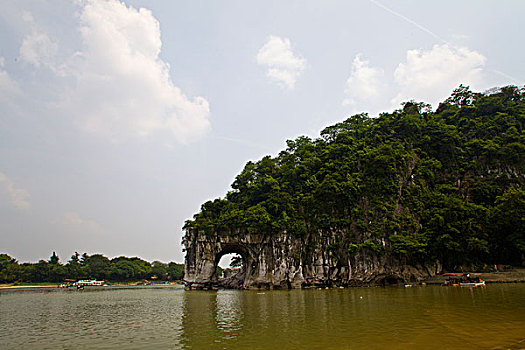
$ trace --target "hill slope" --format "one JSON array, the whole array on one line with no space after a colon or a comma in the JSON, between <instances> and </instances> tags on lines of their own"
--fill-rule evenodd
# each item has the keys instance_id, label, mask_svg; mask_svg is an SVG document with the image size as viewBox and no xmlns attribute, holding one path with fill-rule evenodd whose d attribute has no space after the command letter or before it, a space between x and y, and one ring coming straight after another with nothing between
<instances>
[{"instance_id":1,"label":"hill slope","mask_svg":"<svg viewBox=\"0 0 525 350\"><path fill-rule=\"evenodd\" d=\"M355 115L342 122L324 129L318 139L303 137L287 141L287 148L274 158L268 156L256 162L249 162L235 180L226 198L206 202L192 220L186 222L185 229L206 236L256 234L269 237L284 233L307 245L311 237L327 235L334 238L322 249L335 266L348 265L365 256L377 259L393 259L403 264L413 265L440 262L445 269L494 263L521 265L525 260L525 128L525 91L512 86L492 90L489 94L472 93L467 87L461 86L433 112L423 103L405 102L402 109L372 119L365 114Z\"/></svg>"}]
</instances>

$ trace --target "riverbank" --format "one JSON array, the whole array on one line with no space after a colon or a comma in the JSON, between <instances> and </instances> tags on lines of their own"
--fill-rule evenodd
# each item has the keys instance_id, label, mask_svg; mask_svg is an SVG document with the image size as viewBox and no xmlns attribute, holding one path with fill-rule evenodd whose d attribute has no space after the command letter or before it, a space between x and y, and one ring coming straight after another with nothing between
<instances>
[{"instance_id":1,"label":"riverbank","mask_svg":"<svg viewBox=\"0 0 525 350\"><path fill-rule=\"evenodd\" d=\"M517 268L506 271L497 272L493 272L471 273L478 276L487 283L525 283L525 268ZM445 282L446 277L442 275L437 275L423 282L430 284L441 284Z\"/></svg>"},{"instance_id":2,"label":"riverbank","mask_svg":"<svg viewBox=\"0 0 525 350\"><path fill-rule=\"evenodd\" d=\"M517 268L507 271L484 273L474 273L487 283L525 283L525 268ZM60 288L58 283L38 283L36 284L25 284L21 285L9 284L0 284L0 292L29 291L45 291L68 290L76 290L76 288ZM180 289L185 287L181 284L177 283L144 285L144 284L131 283L121 283L104 286L93 286L85 287L86 290L108 290L131 289L171 288ZM443 284L446 278L444 275L438 275L424 281L423 282L427 284Z\"/></svg>"},{"instance_id":3,"label":"riverbank","mask_svg":"<svg viewBox=\"0 0 525 350\"><path fill-rule=\"evenodd\" d=\"M60 287L60 284L54 283L47 284L28 284L22 285L4 284L0 284L0 292L32 291L55 291L59 290L70 291L75 291L78 289L76 287L72 287L66 288ZM120 283L120 284L101 286L88 286L84 287L84 290L111 290L134 289L154 289L167 288L182 289L183 285L178 283L168 284L153 284L149 285L139 284L126 284Z\"/></svg>"}]
</instances>

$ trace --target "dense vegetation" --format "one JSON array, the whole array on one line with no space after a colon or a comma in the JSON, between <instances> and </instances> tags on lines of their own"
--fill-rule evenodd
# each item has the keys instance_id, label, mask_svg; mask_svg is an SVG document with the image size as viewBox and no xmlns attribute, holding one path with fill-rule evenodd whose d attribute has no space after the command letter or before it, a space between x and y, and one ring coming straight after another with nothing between
<instances>
[{"instance_id":1,"label":"dense vegetation","mask_svg":"<svg viewBox=\"0 0 525 350\"><path fill-rule=\"evenodd\" d=\"M171 262L167 264L157 261L150 263L137 257L130 258L123 256L111 259L99 254L92 255L75 253L66 264L61 264L58 256L54 252L48 260L41 260L36 263L26 263L20 264L13 258L6 254L0 254L0 283L25 282L61 282L67 279L93 279L109 281L135 281L147 279L168 280L181 280L183 276L184 265Z\"/></svg>"},{"instance_id":2,"label":"dense vegetation","mask_svg":"<svg viewBox=\"0 0 525 350\"><path fill-rule=\"evenodd\" d=\"M207 234L239 234L254 232L270 235L285 231L301 239L313 234L336 232L340 237L339 243L326 248L336 257L359 253L393 255L406 262L440 261L448 269L497 263L520 265L525 262L525 192L523 188L525 171L525 90L512 86L494 89L484 93L474 93L467 87L461 86L433 112L428 104L411 101L402 104L402 109L372 119L366 114L355 115L342 122L324 129L318 139L303 137L287 141L287 148L275 157L267 156L256 162L248 162L242 172L237 176L225 198L206 202L192 220L186 221L185 228L191 227Z\"/></svg>"}]
</instances>

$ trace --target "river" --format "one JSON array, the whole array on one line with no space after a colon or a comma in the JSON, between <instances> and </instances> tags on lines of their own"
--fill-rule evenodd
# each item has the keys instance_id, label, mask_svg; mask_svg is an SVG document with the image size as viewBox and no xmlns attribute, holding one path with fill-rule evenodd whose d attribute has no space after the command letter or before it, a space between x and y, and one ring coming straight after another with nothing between
<instances>
[{"instance_id":1,"label":"river","mask_svg":"<svg viewBox=\"0 0 525 350\"><path fill-rule=\"evenodd\" d=\"M0 349L289 349L414 349L431 348L454 349L525 349L525 284L491 284L483 288L472 288L429 286L314 290L254 291L221 290L216 292L190 291L175 288L115 290L26 292L0 292Z\"/></svg>"}]
</instances>

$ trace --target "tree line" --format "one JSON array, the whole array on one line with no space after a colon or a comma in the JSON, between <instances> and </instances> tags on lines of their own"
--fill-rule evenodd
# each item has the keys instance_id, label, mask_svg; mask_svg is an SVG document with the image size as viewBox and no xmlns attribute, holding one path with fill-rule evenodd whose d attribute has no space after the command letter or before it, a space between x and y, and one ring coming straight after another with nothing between
<instances>
[{"instance_id":1,"label":"tree line","mask_svg":"<svg viewBox=\"0 0 525 350\"><path fill-rule=\"evenodd\" d=\"M495 88L483 93L474 92L461 84L434 112L427 103L412 101L404 102L400 109L371 118L366 113L354 115L344 121L328 127L315 139L303 136L287 141L287 148L274 157L268 156L247 164L234 181L225 197L205 202L191 220L186 221L185 226L206 234L240 234L254 232L270 235L286 232L302 239L310 235L337 233L340 238L338 243L325 249L332 259L343 261L359 254L392 255L410 264L439 260L447 270L465 266L501 264L525 265L525 89L514 86Z\"/></svg>"},{"instance_id":2,"label":"tree line","mask_svg":"<svg viewBox=\"0 0 525 350\"><path fill-rule=\"evenodd\" d=\"M66 263L62 264L58 256L54 252L48 260L41 260L36 263L21 263L7 254L0 254L0 283L27 282L61 282L67 279L75 280L84 279L93 279L118 282L156 279L166 281L182 280L184 271L184 265L173 262L165 263L159 261L149 262L137 257L128 257L122 256L111 259L101 254L88 255L87 253L80 254L76 251Z\"/></svg>"}]
</instances>

